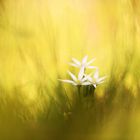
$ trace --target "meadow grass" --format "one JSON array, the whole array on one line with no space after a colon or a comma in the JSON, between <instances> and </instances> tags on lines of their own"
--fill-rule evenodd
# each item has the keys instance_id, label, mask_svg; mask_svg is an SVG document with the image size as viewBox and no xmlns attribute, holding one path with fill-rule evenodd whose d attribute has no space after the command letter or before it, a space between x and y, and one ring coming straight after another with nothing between
<instances>
[{"instance_id":1,"label":"meadow grass","mask_svg":"<svg viewBox=\"0 0 140 140\"><path fill-rule=\"evenodd\" d=\"M140 31L139 18L139 8L140 4L138 0L120 0L116 1L106 0L92 1L88 0L87 2L83 1L45 0L21 0L17 1L9 0L1 0L0 3L0 139L5 140L46 140L57 139L88 140L99 139L136 140L140 138L139 132L140 130L140 114L139 107L140 97L139 93L140 89L140 76L139 35ZM68 63L72 57L80 59L87 54L91 57L96 57L95 65L99 66L102 75L108 75L106 82L98 87L92 95L82 96L82 102L79 102L77 95L77 88L71 85L63 84L57 79L67 77L66 72L69 68L73 73L78 71L68 66ZM84 87L82 90L86 93Z\"/></svg>"}]
</instances>

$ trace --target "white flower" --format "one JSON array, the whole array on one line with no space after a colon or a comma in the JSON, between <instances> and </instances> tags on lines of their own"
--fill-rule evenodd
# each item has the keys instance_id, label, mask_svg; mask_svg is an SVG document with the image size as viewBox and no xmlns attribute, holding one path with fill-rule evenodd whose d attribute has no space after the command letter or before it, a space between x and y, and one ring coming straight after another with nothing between
<instances>
[{"instance_id":1,"label":"white flower","mask_svg":"<svg viewBox=\"0 0 140 140\"><path fill-rule=\"evenodd\" d=\"M99 70L97 69L92 78L91 76L92 74L86 76L88 81L96 88L98 84L99 85L101 84L104 83L104 79L105 80L107 76L101 77L99 77Z\"/></svg>"},{"instance_id":2,"label":"white flower","mask_svg":"<svg viewBox=\"0 0 140 140\"><path fill-rule=\"evenodd\" d=\"M76 77L73 73L72 74L69 70L68 73L72 79L73 80L64 80L58 79L63 82L69 83L76 86L81 85L90 85L91 84L88 80L87 82L87 78L88 77L84 76L84 69L86 68L82 67L79 72L78 77Z\"/></svg>"},{"instance_id":3,"label":"white flower","mask_svg":"<svg viewBox=\"0 0 140 140\"><path fill-rule=\"evenodd\" d=\"M96 88L99 85L103 83L106 78L106 76L102 77L99 77L99 71L97 67L95 66L91 66L89 65L95 61L95 58L91 60L88 62L87 63L88 56L85 56L82 60L81 62L74 58L72 58L72 60L73 62L69 64L80 69L79 74L78 72L78 76L76 76L72 73L69 70L68 72L69 76L70 74L71 80L67 79L67 80L58 79L61 81L67 83L69 83L76 86L83 85L92 85ZM96 70L94 74L93 75L93 71L92 73L88 75L85 73L86 69L86 68L93 69L95 68Z\"/></svg>"},{"instance_id":4,"label":"white flower","mask_svg":"<svg viewBox=\"0 0 140 140\"><path fill-rule=\"evenodd\" d=\"M87 61L88 56L85 56L82 60L81 62L74 58L72 58L72 61L74 62L70 63L71 66L78 67L78 68L83 67L91 69L98 68L95 66L91 66L89 65L95 61L95 58L91 60L88 62Z\"/></svg>"}]
</instances>

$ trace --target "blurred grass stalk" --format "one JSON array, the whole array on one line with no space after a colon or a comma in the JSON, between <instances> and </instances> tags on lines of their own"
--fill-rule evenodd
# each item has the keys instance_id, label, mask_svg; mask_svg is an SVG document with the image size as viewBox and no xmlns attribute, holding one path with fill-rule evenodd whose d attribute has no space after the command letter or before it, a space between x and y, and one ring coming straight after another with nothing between
<instances>
[{"instance_id":1,"label":"blurred grass stalk","mask_svg":"<svg viewBox=\"0 0 140 140\"><path fill-rule=\"evenodd\" d=\"M139 133L140 127L139 111L140 71L140 57L139 52L140 38L139 40L140 30L139 16L140 10L139 8L140 4L139 0L119 0L115 1L109 0L80 1L62 0L17 0L0 0L0 120L1 124L0 129L1 138L7 140L12 137L15 139L39 139L62 138L77 139L81 138L86 139L114 139L112 138L122 139L126 138L136 140L140 137ZM67 64L72 57L81 58L87 53L90 57L96 56L97 60L94 64L102 68L102 74L107 74L110 76L106 85L97 89L96 92L94 107L92 111L86 111L80 115L76 114L71 115L70 111L74 102L75 90L70 86L62 85L58 82L58 78L66 76L65 72L68 68ZM75 133L81 130L80 135L72 135L64 136L63 130L67 135L69 131ZM83 136L83 131L93 133L94 135L87 134ZM86 131L81 129L87 127ZM77 107L75 112L80 110ZM51 134L53 132L53 138Z\"/></svg>"}]
</instances>

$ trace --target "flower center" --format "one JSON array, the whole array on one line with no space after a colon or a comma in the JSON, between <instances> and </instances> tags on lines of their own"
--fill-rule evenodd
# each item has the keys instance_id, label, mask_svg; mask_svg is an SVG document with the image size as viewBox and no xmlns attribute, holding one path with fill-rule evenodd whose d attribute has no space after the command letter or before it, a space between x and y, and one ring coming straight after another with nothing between
<instances>
[{"instance_id":1,"label":"flower center","mask_svg":"<svg viewBox=\"0 0 140 140\"><path fill-rule=\"evenodd\" d=\"M81 81L79 80L77 80L77 84L81 84Z\"/></svg>"}]
</instances>

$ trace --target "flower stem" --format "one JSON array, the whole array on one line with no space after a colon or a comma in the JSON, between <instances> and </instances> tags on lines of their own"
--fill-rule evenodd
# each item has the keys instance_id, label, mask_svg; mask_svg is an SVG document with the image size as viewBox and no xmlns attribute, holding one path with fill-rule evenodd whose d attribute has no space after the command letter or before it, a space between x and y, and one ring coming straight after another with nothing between
<instances>
[{"instance_id":1,"label":"flower stem","mask_svg":"<svg viewBox=\"0 0 140 140\"><path fill-rule=\"evenodd\" d=\"M80 103L81 101L81 92L80 94L81 85L79 85L77 86L78 92L78 99Z\"/></svg>"}]
</instances>

